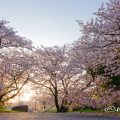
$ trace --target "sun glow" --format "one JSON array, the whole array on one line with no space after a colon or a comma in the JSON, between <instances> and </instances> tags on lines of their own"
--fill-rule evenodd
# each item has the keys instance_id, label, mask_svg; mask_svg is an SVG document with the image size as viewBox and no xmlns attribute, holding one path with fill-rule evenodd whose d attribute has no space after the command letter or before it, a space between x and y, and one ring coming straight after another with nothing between
<instances>
[{"instance_id":1,"label":"sun glow","mask_svg":"<svg viewBox=\"0 0 120 120\"><path fill-rule=\"evenodd\" d=\"M23 102L25 102L30 101L34 94L34 92L31 88L31 86L28 85L24 86L24 87L21 91L16 97L11 100L10 101L14 103L18 103L22 101Z\"/></svg>"}]
</instances>

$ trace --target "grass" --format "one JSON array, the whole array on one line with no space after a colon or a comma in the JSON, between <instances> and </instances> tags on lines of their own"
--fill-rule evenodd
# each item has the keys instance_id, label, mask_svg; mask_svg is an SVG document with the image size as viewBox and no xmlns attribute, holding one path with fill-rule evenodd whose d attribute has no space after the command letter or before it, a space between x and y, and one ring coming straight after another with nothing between
<instances>
[{"instance_id":1,"label":"grass","mask_svg":"<svg viewBox=\"0 0 120 120\"><path fill-rule=\"evenodd\" d=\"M81 110L83 109L77 109L79 110L69 111L72 112L76 112L85 113L89 113L102 114L109 114L110 115L111 114L116 115L120 115L120 111L118 112L106 112L103 110L95 110L87 109Z\"/></svg>"},{"instance_id":2,"label":"grass","mask_svg":"<svg viewBox=\"0 0 120 120\"><path fill-rule=\"evenodd\" d=\"M95 110L87 109L81 110L83 109L77 109L79 110L75 110L71 112L87 112L85 113L90 112L105 112L101 110Z\"/></svg>"},{"instance_id":3,"label":"grass","mask_svg":"<svg viewBox=\"0 0 120 120\"><path fill-rule=\"evenodd\" d=\"M9 112L11 110L8 110L4 107L0 107L0 112Z\"/></svg>"},{"instance_id":4,"label":"grass","mask_svg":"<svg viewBox=\"0 0 120 120\"><path fill-rule=\"evenodd\" d=\"M44 110L40 112L45 112L48 113L46 112L51 113L56 113L57 111L55 107L50 107L52 108L49 108L45 110Z\"/></svg>"},{"instance_id":5,"label":"grass","mask_svg":"<svg viewBox=\"0 0 120 120\"><path fill-rule=\"evenodd\" d=\"M68 113L75 112L84 113L88 113L101 114L109 114L120 115L120 111L118 112L106 112L102 110L97 110L85 109L81 110L83 109L79 109L75 110L73 112L73 110L66 112ZM16 113L14 112L18 112L20 111L15 111L9 110L5 107L0 107L0 112L3 112L1 113L5 112L10 113L8 112ZM46 113L48 112L49 113L56 113L56 109L54 108L50 108L52 109L49 109L45 111L42 111Z\"/></svg>"},{"instance_id":6,"label":"grass","mask_svg":"<svg viewBox=\"0 0 120 120\"><path fill-rule=\"evenodd\" d=\"M0 107L0 112L17 112L15 111L10 110L5 107Z\"/></svg>"}]
</instances>

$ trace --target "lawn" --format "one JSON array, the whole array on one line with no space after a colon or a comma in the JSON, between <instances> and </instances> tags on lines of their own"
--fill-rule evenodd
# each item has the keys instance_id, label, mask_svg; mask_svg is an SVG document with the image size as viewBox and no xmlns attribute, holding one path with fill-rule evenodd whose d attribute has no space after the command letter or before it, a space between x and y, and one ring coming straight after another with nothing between
<instances>
[{"instance_id":1,"label":"lawn","mask_svg":"<svg viewBox=\"0 0 120 120\"><path fill-rule=\"evenodd\" d=\"M0 112L14 112L10 110L5 107L0 107Z\"/></svg>"}]
</instances>

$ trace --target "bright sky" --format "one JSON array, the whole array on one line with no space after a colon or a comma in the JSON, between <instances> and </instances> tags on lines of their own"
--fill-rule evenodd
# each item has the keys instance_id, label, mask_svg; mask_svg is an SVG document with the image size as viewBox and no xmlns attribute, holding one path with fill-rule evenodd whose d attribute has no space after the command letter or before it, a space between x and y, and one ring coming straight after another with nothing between
<instances>
[{"instance_id":1,"label":"bright sky","mask_svg":"<svg viewBox=\"0 0 120 120\"><path fill-rule=\"evenodd\" d=\"M92 14L94 12L100 7L102 2L109 1L107 0L0 0L0 19L4 19L10 22L9 26L11 26L17 30L21 36L24 36L32 40L33 42L36 46L43 45L47 46L60 45L73 42L73 41L78 39L80 35L79 30L79 26L76 21L77 20L83 20L85 21L90 20L91 17L93 17Z\"/></svg>"}]
</instances>

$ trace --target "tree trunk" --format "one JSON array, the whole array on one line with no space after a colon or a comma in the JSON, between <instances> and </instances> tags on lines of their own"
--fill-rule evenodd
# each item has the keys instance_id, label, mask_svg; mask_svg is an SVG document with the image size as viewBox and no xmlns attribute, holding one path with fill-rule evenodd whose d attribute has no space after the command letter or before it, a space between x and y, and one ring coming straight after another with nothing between
<instances>
[{"instance_id":1,"label":"tree trunk","mask_svg":"<svg viewBox=\"0 0 120 120\"><path fill-rule=\"evenodd\" d=\"M63 98L60 109L61 112L67 112L68 110L68 108L67 103L68 103L66 98Z\"/></svg>"},{"instance_id":2,"label":"tree trunk","mask_svg":"<svg viewBox=\"0 0 120 120\"><path fill-rule=\"evenodd\" d=\"M4 105L4 103L2 101L2 96L0 96L0 107Z\"/></svg>"},{"instance_id":3,"label":"tree trunk","mask_svg":"<svg viewBox=\"0 0 120 120\"><path fill-rule=\"evenodd\" d=\"M60 113L60 109L58 101L58 95L57 94L54 96L55 100L55 105L58 113L59 111Z\"/></svg>"}]
</instances>

